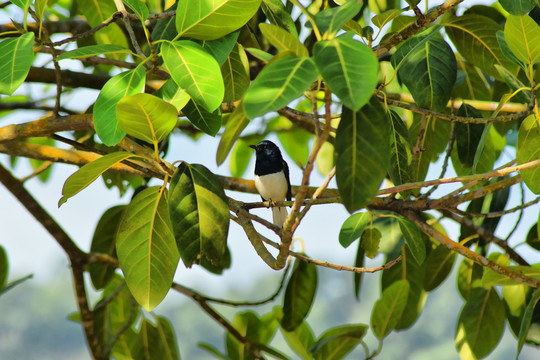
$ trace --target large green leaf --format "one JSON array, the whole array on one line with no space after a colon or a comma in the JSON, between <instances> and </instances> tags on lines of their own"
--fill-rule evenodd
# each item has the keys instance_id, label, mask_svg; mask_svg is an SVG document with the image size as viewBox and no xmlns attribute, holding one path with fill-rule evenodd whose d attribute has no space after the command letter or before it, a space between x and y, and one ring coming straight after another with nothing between
<instances>
[{"instance_id":1,"label":"large green leaf","mask_svg":"<svg viewBox=\"0 0 540 360\"><path fill-rule=\"evenodd\" d=\"M325 38L332 38L347 22L355 17L362 7L362 2L358 1L348 1L339 7L332 7L319 12L314 17L318 28L321 34Z\"/></svg>"},{"instance_id":2,"label":"large green leaf","mask_svg":"<svg viewBox=\"0 0 540 360\"><path fill-rule=\"evenodd\" d=\"M358 111L354 112L347 107L343 107L342 116L336 135L335 150L337 154L336 163L336 179L342 202L350 213L366 206L375 195L386 173L387 166L390 160L389 131L388 116L384 108L378 100L373 98L370 102Z\"/></svg>"},{"instance_id":3,"label":"large green leaf","mask_svg":"<svg viewBox=\"0 0 540 360\"><path fill-rule=\"evenodd\" d=\"M124 204L107 209L101 217L96 226L92 240L90 251L92 253L106 254L113 258L116 258L115 244L116 240L116 234L120 220L126 207ZM115 269L108 265L100 263L89 263L88 269L92 283L95 289L99 290L104 288L114 275Z\"/></svg>"},{"instance_id":4,"label":"large green leaf","mask_svg":"<svg viewBox=\"0 0 540 360\"><path fill-rule=\"evenodd\" d=\"M138 335L138 339L133 347L134 359L153 360L151 359L173 360L180 359L180 357L173 328L169 321L163 317L157 317L157 326L154 325L147 320L143 318L141 326Z\"/></svg>"},{"instance_id":5,"label":"large green leaf","mask_svg":"<svg viewBox=\"0 0 540 360\"><path fill-rule=\"evenodd\" d=\"M456 257L456 253L450 250L443 245L439 245L429 253L424 264L425 272L424 282L423 286L426 291L431 291L438 287L449 275L453 267Z\"/></svg>"},{"instance_id":6,"label":"large green leaf","mask_svg":"<svg viewBox=\"0 0 540 360\"><path fill-rule=\"evenodd\" d=\"M142 92L144 88L146 76L144 67L138 66L137 68L119 74L110 79L103 87L94 105L93 114L94 126L97 134L105 145L112 146L116 145L126 134L120 127L117 118L116 106L120 100L127 96Z\"/></svg>"},{"instance_id":7,"label":"large green leaf","mask_svg":"<svg viewBox=\"0 0 540 360\"><path fill-rule=\"evenodd\" d=\"M237 140L240 134L249 123L249 119L247 117L244 112L242 104L240 104L233 112L229 117L225 125L225 129L221 137L216 156L216 162L218 166L222 164L225 160L234 144Z\"/></svg>"},{"instance_id":8,"label":"large green leaf","mask_svg":"<svg viewBox=\"0 0 540 360\"><path fill-rule=\"evenodd\" d=\"M505 310L504 305L494 288L485 289L483 288L477 288L472 290L470 297L463 308L459 318L456 333L455 343L461 358L482 358L488 355L498 343L503 333L505 324Z\"/></svg>"},{"instance_id":9,"label":"large green leaf","mask_svg":"<svg viewBox=\"0 0 540 360\"><path fill-rule=\"evenodd\" d=\"M363 324L356 324L337 327L328 330L319 337L312 349L313 357L316 360L341 360L359 344L360 344L367 331L368 326Z\"/></svg>"},{"instance_id":10,"label":"large green leaf","mask_svg":"<svg viewBox=\"0 0 540 360\"><path fill-rule=\"evenodd\" d=\"M422 237L422 233L415 224L411 221L407 219L402 217L398 217L400 228L403 236L408 246L411 253L418 264L420 265L424 262L426 255L426 251L425 244Z\"/></svg>"},{"instance_id":11,"label":"large green leaf","mask_svg":"<svg viewBox=\"0 0 540 360\"><path fill-rule=\"evenodd\" d=\"M391 61L394 68L398 69L398 76L408 88L416 103L421 107L432 109L438 111L442 111L446 106L450 98L457 74L457 66L454 52L441 36L436 33L425 35L418 35L411 38L402 44L392 56Z\"/></svg>"},{"instance_id":12,"label":"large green leaf","mask_svg":"<svg viewBox=\"0 0 540 360\"><path fill-rule=\"evenodd\" d=\"M465 123L459 122L455 124L455 133L458 155L461 163L467 167L473 167L476 152L485 127L484 124ZM458 116L482 118L481 113L472 106L464 103L461 106L458 111Z\"/></svg>"},{"instance_id":13,"label":"large green leaf","mask_svg":"<svg viewBox=\"0 0 540 360\"><path fill-rule=\"evenodd\" d=\"M508 12L513 15L521 15L529 13L535 6L539 2L536 0L499 0L500 5Z\"/></svg>"},{"instance_id":14,"label":"large green leaf","mask_svg":"<svg viewBox=\"0 0 540 360\"><path fill-rule=\"evenodd\" d=\"M269 43L275 47L279 52L290 52L299 57L309 57L308 49L301 43L297 37L293 35L289 32L276 25L269 24L265 23L260 23L259 26L261 32Z\"/></svg>"},{"instance_id":15,"label":"large green leaf","mask_svg":"<svg viewBox=\"0 0 540 360\"><path fill-rule=\"evenodd\" d=\"M308 314L312 306L316 291L318 279L317 270L317 266L297 259L290 279L286 288L284 296L283 315L281 322L282 328L287 331L292 331L302 324L303 320Z\"/></svg>"},{"instance_id":16,"label":"large green leaf","mask_svg":"<svg viewBox=\"0 0 540 360\"><path fill-rule=\"evenodd\" d=\"M92 45L78 48L74 50L65 52L58 56L58 60L70 59L79 58L84 58L103 54L116 53L129 53L130 50L121 46L113 44L102 44L98 45Z\"/></svg>"},{"instance_id":17,"label":"large green leaf","mask_svg":"<svg viewBox=\"0 0 540 360\"><path fill-rule=\"evenodd\" d=\"M518 135L517 154L517 159L519 165L533 160L540 159L540 119L536 118L534 114L527 117L521 124ZM540 194L540 166L537 167L521 171L521 175L528 188L535 194Z\"/></svg>"},{"instance_id":18,"label":"large green leaf","mask_svg":"<svg viewBox=\"0 0 540 360\"><path fill-rule=\"evenodd\" d=\"M169 206L171 220L173 224L174 234L184 264L189 268L200 256L205 257L212 263L219 263L225 253L229 223L229 215L228 202L221 184L214 174L202 165L183 162L176 170L170 184Z\"/></svg>"},{"instance_id":19,"label":"large green leaf","mask_svg":"<svg viewBox=\"0 0 540 360\"><path fill-rule=\"evenodd\" d=\"M216 110L220 105L223 99L224 93L224 86L219 65L213 56L211 55L195 42L187 40L172 42L167 41L163 43L161 48L164 61L173 79L181 88L185 89L192 99L205 108L209 112Z\"/></svg>"},{"instance_id":20,"label":"large green leaf","mask_svg":"<svg viewBox=\"0 0 540 360\"><path fill-rule=\"evenodd\" d=\"M221 70L225 87L224 101L229 102L240 100L250 85L249 66L248 58L242 45L236 43L233 49L221 67Z\"/></svg>"},{"instance_id":21,"label":"large green leaf","mask_svg":"<svg viewBox=\"0 0 540 360\"><path fill-rule=\"evenodd\" d=\"M266 66L259 74L245 94L243 103L246 115L250 118L261 116L271 111L277 110L287 105L293 100L301 96L304 91L310 86L317 76L316 68L311 58L285 57L272 62Z\"/></svg>"},{"instance_id":22,"label":"large green leaf","mask_svg":"<svg viewBox=\"0 0 540 360\"><path fill-rule=\"evenodd\" d=\"M406 279L393 282L390 286L383 290L381 297L375 304L372 310L371 319L371 327L376 337L381 340L393 329L395 328L406 307L410 284Z\"/></svg>"},{"instance_id":23,"label":"large green leaf","mask_svg":"<svg viewBox=\"0 0 540 360\"><path fill-rule=\"evenodd\" d=\"M504 30L504 35L508 46L516 57L524 63L533 66L536 62L540 61L540 42L537 40L540 39L540 27L529 15L524 15L520 16L509 16L506 22Z\"/></svg>"},{"instance_id":24,"label":"large green leaf","mask_svg":"<svg viewBox=\"0 0 540 360\"><path fill-rule=\"evenodd\" d=\"M5 40L0 43L0 93L10 95L23 83L29 71L34 58L33 46L34 40L34 35L31 31L25 34L15 38Z\"/></svg>"},{"instance_id":25,"label":"large green leaf","mask_svg":"<svg viewBox=\"0 0 540 360\"><path fill-rule=\"evenodd\" d=\"M412 152L410 143L408 130L404 122L394 111L390 111L391 138L390 151L391 156L388 171L392 182L396 185L400 185L405 183L412 182L413 177L411 172L412 158Z\"/></svg>"},{"instance_id":26,"label":"large green leaf","mask_svg":"<svg viewBox=\"0 0 540 360\"><path fill-rule=\"evenodd\" d=\"M215 136L219 130L221 126L222 118L222 112L220 106L212 112L209 112L192 100L191 100L183 107L183 113L195 126L211 136Z\"/></svg>"},{"instance_id":27,"label":"large green leaf","mask_svg":"<svg viewBox=\"0 0 540 360\"><path fill-rule=\"evenodd\" d=\"M365 228L371 224L372 220L372 215L367 212L360 212L352 215L347 218L343 224L340 231L339 236L339 241L342 246L346 248L356 240L360 238Z\"/></svg>"},{"instance_id":28,"label":"large green leaf","mask_svg":"<svg viewBox=\"0 0 540 360\"><path fill-rule=\"evenodd\" d=\"M409 249L406 247L401 250L402 259L399 263L392 267L383 271L381 278L381 287L382 291L390 286L397 281L405 279L409 282L410 290L407 297L406 306L407 311L403 311L402 315L398 317L398 320L394 328L398 330L409 328L414 324L419 317L422 311L428 295L423 288L424 279L428 274L425 268L417 263L414 259Z\"/></svg>"},{"instance_id":29,"label":"large green leaf","mask_svg":"<svg viewBox=\"0 0 540 360\"><path fill-rule=\"evenodd\" d=\"M331 40L318 41L315 45L313 51L313 55L318 69L324 80L329 87L343 102L346 106L354 111L357 111L368 102L377 84L378 62L376 56L370 48L363 44L353 39L348 35L344 35Z\"/></svg>"},{"instance_id":30,"label":"large green leaf","mask_svg":"<svg viewBox=\"0 0 540 360\"><path fill-rule=\"evenodd\" d=\"M185 90L179 87L172 78L169 78L155 94L157 96L161 98L175 107L178 112L182 110L189 101L190 97Z\"/></svg>"},{"instance_id":31,"label":"large green leaf","mask_svg":"<svg viewBox=\"0 0 540 360\"><path fill-rule=\"evenodd\" d=\"M64 184L62 190L62 197L59 201L59 206L66 202L69 198L75 195L93 182L104 172L119 162L126 159L138 156L128 152L114 152L101 157L83 166L69 177Z\"/></svg>"},{"instance_id":32,"label":"large green leaf","mask_svg":"<svg viewBox=\"0 0 540 360\"><path fill-rule=\"evenodd\" d=\"M213 40L201 41L201 46L213 56L221 67L230 54L237 42L240 33L240 29L223 37Z\"/></svg>"},{"instance_id":33,"label":"large green leaf","mask_svg":"<svg viewBox=\"0 0 540 360\"><path fill-rule=\"evenodd\" d=\"M255 14L260 5L261 0L223 0L205 1L179 0L177 5L176 22L176 27L179 34L184 37L188 37L201 40L208 40L220 38L241 27Z\"/></svg>"},{"instance_id":34,"label":"large green leaf","mask_svg":"<svg viewBox=\"0 0 540 360\"><path fill-rule=\"evenodd\" d=\"M117 107L117 119L120 126L127 134L150 144L156 144L167 136L176 126L178 115L176 108L158 97L150 94L141 93L125 97L118 102Z\"/></svg>"},{"instance_id":35,"label":"large green leaf","mask_svg":"<svg viewBox=\"0 0 540 360\"><path fill-rule=\"evenodd\" d=\"M145 189L136 195L126 209L118 228L116 246L117 255L129 289L136 301L149 312L162 301L171 286L178 262L179 256L168 211L167 191L159 186L153 186Z\"/></svg>"},{"instance_id":36,"label":"large green leaf","mask_svg":"<svg viewBox=\"0 0 540 360\"><path fill-rule=\"evenodd\" d=\"M516 68L503 54L498 44L496 33L502 29L495 21L485 16L474 14L467 14L457 17L445 25L445 30L448 35L459 52L463 57L486 73L500 80L499 73L495 70L494 65L498 64L509 69Z\"/></svg>"},{"instance_id":37,"label":"large green leaf","mask_svg":"<svg viewBox=\"0 0 540 360\"><path fill-rule=\"evenodd\" d=\"M289 332L285 330L282 331L284 337L287 343L302 359L306 360L310 360L312 357L310 353L310 349L312 348L315 343L315 340L313 332L307 323L308 322L303 322L294 330Z\"/></svg>"},{"instance_id":38,"label":"large green leaf","mask_svg":"<svg viewBox=\"0 0 540 360\"><path fill-rule=\"evenodd\" d=\"M540 299L540 289L536 289L533 294L525 311L523 315L522 321L518 337L518 342L516 359L518 359L519 355L526 340L532 320L535 308L537 304Z\"/></svg>"}]
</instances>

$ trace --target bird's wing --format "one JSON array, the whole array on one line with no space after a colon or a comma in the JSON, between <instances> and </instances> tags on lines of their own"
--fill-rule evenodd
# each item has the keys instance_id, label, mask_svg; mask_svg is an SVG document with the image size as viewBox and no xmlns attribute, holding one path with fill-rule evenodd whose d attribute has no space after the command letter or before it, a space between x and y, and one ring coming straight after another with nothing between
<instances>
[{"instance_id":1,"label":"bird's wing","mask_svg":"<svg viewBox=\"0 0 540 360\"><path fill-rule=\"evenodd\" d=\"M292 193L289 175L289 168L287 162L284 160L282 160L283 171L286 178L288 187L286 197L288 201L291 201L292 197Z\"/></svg>"}]
</instances>

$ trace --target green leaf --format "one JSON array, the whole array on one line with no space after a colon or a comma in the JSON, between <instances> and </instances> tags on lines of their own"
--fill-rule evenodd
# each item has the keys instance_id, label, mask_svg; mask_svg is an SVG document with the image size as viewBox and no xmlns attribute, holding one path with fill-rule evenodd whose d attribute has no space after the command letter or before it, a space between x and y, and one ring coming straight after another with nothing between
<instances>
[{"instance_id":1,"label":"green leaf","mask_svg":"<svg viewBox=\"0 0 540 360\"><path fill-rule=\"evenodd\" d=\"M235 329L243 336L250 340L251 342L261 344L267 344L271 339L276 331L278 323L273 313L267 314L260 317L251 311L245 311L247 312L238 313L234 316L232 324ZM250 360L253 359L253 353L246 348L246 344L241 343L228 332L225 339L225 343L228 355L228 359ZM282 355L276 352L272 355ZM279 358L284 358L281 356L276 356Z\"/></svg>"},{"instance_id":2,"label":"green leaf","mask_svg":"<svg viewBox=\"0 0 540 360\"><path fill-rule=\"evenodd\" d=\"M264 63L268 63L272 60L274 56L271 54L260 49L251 47L244 49L253 56L258 59Z\"/></svg>"},{"instance_id":3,"label":"green leaf","mask_svg":"<svg viewBox=\"0 0 540 360\"><path fill-rule=\"evenodd\" d=\"M522 61L518 59L510 49L504 35L504 33L502 30L498 30L496 34L497 40L500 48L504 56L509 60L523 68L524 68L524 65ZM499 70L498 67L497 70ZM498 66L500 65L495 65Z\"/></svg>"},{"instance_id":4,"label":"green leaf","mask_svg":"<svg viewBox=\"0 0 540 360\"><path fill-rule=\"evenodd\" d=\"M34 34L30 32L15 38L5 40L0 43L0 93L10 95L22 85L29 71L34 59L33 45L34 41Z\"/></svg>"},{"instance_id":5,"label":"green leaf","mask_svg":"<svg viewBox=\"0 0 540 360\"><path fill-rule=\"evenodd\" d=\"M414 36L403 43L392 56L391 61L393 66L397 69L399 77L409 90L415 101L420 107L427 108L437 111L442 111L446 106L450 98L457 74L457 66L454 53L450 47L438 33L435 32L431 34Z\"/></svg>"},{"instance_id":6,"label":"green leaf","mask_svg":"<svg viewBox=\"0 0 540 360\"><path fill-rule=\"evenodd\" d=\"M349 1L340 6L329 8L319 12L314 16L318 29L325 39L333 38L338 31L350 20L356 16L362 7L362 2L356 1Z\"/></svg>"},{"instance_id":7,"label":"green leaf","mask_svg":"<svg viewBox=\"0 0 540 360\"><path fill-rule=\"evenodd\" d=\"M287 331L292 331L302 324L303 320L308 314L312 306L316 291L318 278L317 273L317 266L297 259L295 263L293 271L286 288L284 296L283 315L281 322L282 328Z\"/></svg>"},{"instance_id":8,"label":"green leaf","mask_svg":"<svg viewBox=\"0 0 540 360\"><path fill-rule=\"evenodd\" d=\"M221 67L229 56L231 52L237 43L238 38L240 33L240 29L223 37L214 40L204 41L201 42L202 47L211 54L216 60Z\"/></svg>"},{"instance_id":9,"label":"green leaf","mask_svg":"<svg viewBox=\"0 0 540 360\"><path fill-rule=\"evenodd\" d=\"M243 176L249 165L250 160L254 154L253 149L248 146L253 144L257 144L265 138L261 137L256 139L250 137L249 141L241 139L238 140L236 144L231 153L229 165L232 176L239 178Z\"/></svg>"},{"instance_id":10,"label":"green leaf","mask_svg":"<svg viewBox=\"0 0 540 360\"><path fill-rule=\"evenodd\" d=\"M96 132L105 145L110 146L116 145L126 134L120 127L118 123L116 108L119 101L127 96L142 92L144 88L146 76L144 67L140 66L132 70L121 73L111 78L103 87L94 105L93 112L93 119Z\"/></svg>"},{"instance_id":11,"label":"green leaf","mask_svg":"<svg viewBox=\"0 0 540 360\"><path fill-rule=\"evenodd\" d=\"M363 274L362 272L355 272L354 275L353 279L354 289L354 294L357 300L359 300ZM365 258L365 252L362 246L361 242L359 242L356 254L355 263L354 267L362 267L364 266Z\"/></svg>"},{"instance_id":12,"label":"green leaf","mask_svg":"<svg viewBox=\"0 0 540 360\"><path fill-rule=\"evenodd\" d=\"M529 15L515 16L511 15L507 19L504 30L504 35L508 46L516 57L522 62L531 66L540 60L540 44L538 40L540 37L540 27Z\"/></svg>"},{"instance_id":13,"label":"green leaf","mask_svg":"<svg viewBox=\"0 0 540 360\"><path fill-rule=\"evenodd\" d=\"M256 12L261 4L261 0L219 0L208 2L203 1L181 0L177 3L176 23L176 27L179 34L184 37L188 37L201 40L210 40L220 38L238 29L248 22Z\"/></svg>"},{"instance_id":14,"label":"green leaf","mask_svg":"<svg viewBox=\"0 0 540 360\"><path fill-rule=\"evenodd\" d=\"M499 0L500 5L508 12L513 15L523 15L528 13L534 8L537 3L537 0Z\"/></svg>"},{"instance_id":15,"label":"green leaf","mask_svg":"<svg viewBox=\"0 0 540 360\"><path fill-rule=\"evenodd\" d=\"M495 65L495 67L501 76L512 92L516 92L519 88L520 90L514 98L514 101L518 101L527 104L529 104L531 100L531 94L529 90L522 90L526 87L521 80L520 80L513 74L508 70L499 66L500 65Z\"/></svg>"},{"instance_id":16,"label":"green leaf","mask_svg":"<svg viewBox=\"0 0 540 360\"><path fill-rule=\"evenodd\" d=\"M133 304L131 295L123 279L120 275L116 274L107 285L104 289L101 298L96 305L93 311L94 319L94 327L100 345L104 348L110 345L114 338L119 335L120 330L128 324L133 323L136 319L139 312L139 308ZM131 351L128 344L130 338L134 333L126 330L116 341L111 352L116 357L120 354L130 355Z\"/></svg>"},{"instance_id":17,"label":"green leaf","mask_svg":"<svg viewBox=\"0 0 540 360\"><path fill-rule=\"evenodd\" d=\"M225 87L224 101L229 102L240 100L250 85L249 66L248 58L242 45L236 44L229 56L221 67L221 70Z\"/></svg>"},{"instance_id":18,"label":"green leaf","mask_svg":"<svg viewBox=\"0 0 540 360\"><path fill-rule=\"evenodd\" d=\"M401 252L402 258L400 262L394 266L383 271L381 279L381 289L383 291L394 283L403 279L407 280L410 286L405 307L408 311L403 311L402 315L397 318L397 322L394 329L399 330L405 329L410 327L414 324L421 314L428 295L423 288L424 278L428 274L423 265L419 265L414 259L410 251L407 247L402 247ZM387 259L389 262L391 255Z\"/></svg>"},{"instance_id":19,"label":"green leaf","mask_svg":"<svg viewBox=\"0 0 540 360\"><path fill-rule=\"evenodd\" d=\"M464 123L458 121L455 125L455 133L457 149L460 162L467 167L473 167L475 157L485 126L484 124ZM482 118L481 114L477 109L470 105L463 103L458 111L458 116Z\"/></svg>"},{"instance_id":20,"label":"green leaf","mask_svg":"<svg viewBox=\"0 0 540 360\"><path fill-rule=\"evenodd\" d=\"M58 56L58 60L70 59L79 58L85 58L99 55L103 54L118 53L129 53L130 50L118 45L112 44L101 44L99 45L92 45L83 47L70 51L64 52Z\"/></svg>"},{"instance_id":21,"label":"green leaf","mask_svg":"<svg viewBox=\"0 0 540 360\"><path fill-rule=\"evenodd\" d=\"M8 272L9 268L9 264L7 254L4 247L0 245L0 293L1 293L5 286L7 282Z\"/></svg>"},{"instance_id":22,"label":"green leaf","mask_svg":"<svg viewBox=\"0 0 540 360\"><path fill-rule=\"evenodd\" d=\"M30 4L30 0L13 0L11 2L21 9L26 11L28 8Z\"/></svg>"},{"instance_id":23,"label":"green leaf","mask_svg":"<svg viewBox=\"0 0 540 360\"><path fill-rule=\"evenodd\" d=\"M75 195L89 185L95 180L104 172L116 164L128 158L139 156L132 153L124 152L117 152L113 153L110 153L84 165L67 179L63 186L62 193L63 197L59 201L58 205L59 207L71 197Z\"/></svg>"},{"instance_id":24,"label":"green leaf","mask_svg":"<svg viewBox=\"0 0 540 360\"><path fill-rule=\"evenodd\" d=\"M520 284L520 282L511 278L494 271L486 268L483 275L482 280L482 285L485 287L499 285L515 285ZM532 266L506 266L510 269L521 273L526 276L536 279L540 280L540 266L536 264Z\"/></svg>"},{"instance_id":25,"label":"green leaf","mask_svg":"<svg viewBox=\"0 0 540 360\"><path fill-rule=\"evenodd\" d=\"M285 57L272 62L263 69L246 92L243 101L245 113L250 118L254 118L279 109L287 105L293 100L301 96L304 91L308 88L317 77L316 67L310 58L289 57Z\"/></svg>"},{"instance_id":26,"label":"green leaf","mask_svg":"<svg viewBox=\"0 0 540 360\"><path fill-rule=\"evenodd\" d=\"M495 21L485 16L473 14L467 14L458 17L445 24L445 30L448 35L459 52L463 57L489 75L499 79L499 75L493 66L497 64L510 69L515 66L503 55L498 43L496 34L501 28Z\"/></svg>"},{"instance_id":27,"label":"green leaf","mask_svg":"<svg viewBox=\"0 0 540 360\"><path fill-rule=\"evenodd\" d=\"M322 146L317 155L316 160L316 165L317 169L322 176L327 176L334 167L334 147L330 142L325 142Z\"/></svg>"},{"instance_id":28,"label":"green leaf","mask_svg":"<svg viewBox=\"0 0 540 360\"><path fill-rule=\"evenodd\" d=\"M537 222L530 228L527 234L526 241L527 244L532 248L538 250L540 250L540 237L539 235L540 229L538 226L538 222Z\"/></svg>"},{"instance_id":29,"label":"green leaf","mask_svg":"<svg viewBox=\"0 0 540 360\"><path fill-rule=\"evenodd\" d=\"M461 358L482 358L488 355L498 343L503 333L505 324L505 311L504 304L499 297L495 289L476 288L472 290L471 296L463 308L458 321L458 325L456 332L455 343Z\"/></svg>"},{"instance_id":30,"label":"green leaf","mask_svg":"<svg viewBox=\"0 0 540 360\"><path fill-rule=\"evenodd\" d=\"M344 358L349 353L359 344L360 344L367 331L368 326L363 324L356 324L337 327L328 330L321 335L313 347L311 351L315 360L339 360Z\"/></svg>"},{"instance_id":31,"label":"green leaf","mask_svg":"<svg viewBox=\"0 0 540 360\"><path fill-rule=\"evenodd\" d=\"M259 26L261 32L269 43L275 47L279 52L290 52L299 57L309 57L308 49L299 41L297 37L293 35L289 32L276 25L269 24L265 23L260 23Z\"/></svg>"},{"instance_id":32,"label":"green leaf","mask_svg":"<svg viewBox=\"0 0 540 360\"><path fill-rule=\"evenodd\" d=\"M415 224L411 221L400 216L398 218L400 228L403 236L416 262L420 265L424 262L426 255L426 250L424 242L422 237L422 233Z\"/></svg>"},{"instance_id":33,"label":"green leaf","mask_svg":"<svg viewBox=\"0 0 540 360\"><path fill-rule=\"evenodd\" d=\"M360 212L352 215L347 218L343 224L340 231L339 236L339 241L341 245L345 248L352 244L355 240L360 238L366 227L371 224L372 220L372 215L367 212Z\"/></svg>"},{"instance_id":34,"label":"green leaf","mask_svg":"<svg viewBox=\"0 0 540 360\"><path fill-rule=\"evenodd\" d=\"M370 48L346 35L330 40L318 41L315 45L313 51L313 56L318 69L324 80L331 90L343 101L344 105L354 111L358 111L361 107L368 103L377 84L378 62L376 56Z\"/></svg>"},{"instance_id":35,"label":"green leaf","mask_svg":"<svg viewBox=\"0 0 540 360\"><path fill-rule=\"evenodd\" d=\"M396 185L400 185L405 183L412 182L413 177L411 173L412 157L412 152L410 144L409 135L407 128L403 120L394 111L390 111L391 124L390 165L388 170L392 182Z\"/></svg>"},{"instance_id":36,"label":"green leaf","mask_svg":"<svg viewBox=\"0 0 540 360\"><path fill-rule=\"evenodd\" d=\"M226 355L221 353L217 348L210 344L201 342L199 342L198 341L197 346L211 354L215 356L216 358L224 360L228 360L228 359Z\"/></svg>"},{"instance_id":37,"label":"green leaf","mask_svg":"<svg viewBox=\"0 0 540 360\"><path fill-rule=\"evenodd\" d=\"M367 227L362 234L361 240L360 242L365 251L365 256L372 259L378 254L380 239L381 241L382 236L380 232L377 228L371 227Z\"/></svg>"},{"instance_id":38,"label":"green leaf","mask_svg":"<svg viewBox=\"0 0 540 360\"><path fill-rule=\"evenodd\" d=\"M376 337L381 340L394 329L405 308L407 301L410 286L408 280L400 280L395 282L384 290L380 299L374 305L371 316L371 327Z\"/></svg>"},{"instance_id":39,"label":"green leaf","mask_svg":"<svg viewBox=\"0 0 540 360\"><path fill-rule=\"evenodd\" d=\"M117 255L129 289L136 301L149 312L162 301L171 286L178 262L179 256L168 211L167 191L159 186L153 186L145 189L136 195L126 209L118 228L116 247Z\"/></svg>"},{"instance_id":40,"label":"green leaf","mask_svg":"<svg viewBox=\"0 0 540 360\"><path fill-rule=\"evenodd\" d=\"M226 247L229 224L229 213L228 202L221 184L214 174L202 165L196 164L191 165L184 162L177 169L170 183L169 210L177 245L184 264L189 268L200 256L205 257L212 263L220 263L220 259L224 256Z\"/></svg>"},{"instance_id":41,"label":"green leaf","mask_svg":"<svg viewBox=\"0 0 540 360\"><path fill-rule=\"evenodd\" d=\"M424 263L425 271L424 283L423 286L426 291L431 291L438 287L450 274L456 258L456 253L450 250L443 245L439 245L428 254Z\"/></svg>"},{"instance_id":42,"label":"green leaf","mask_svg":"<svg viewBox=\"0 0 540 360\"><path fill-rule=\"evenodd\" d=\"M189 101L190 97L185 90L181 88L176 84L172 78L169 78L155 94L157 96L161 98L175 107L178 112L182 110Z\"/></svg>"},{"instance_id":43,"label":"green leaf","mask_svg":"<svg viewBox=\"0 0 540 360\"><path fill-rule=\"evenodd\" d=\"M116 258L116 250L115 246L117 229L126 206L124 204L107 209L101 217L95 229L90 249L90 253L97 253L109 255L112 258ZM88 266L88 270L93 285L96 290L103 289L113 277L115 273L115 269L108 265L100 263L90 263Z\"/></svg>"},{"instance_id":44,"label":"green leaf","mask_svg":"<svg viewBox=\"0 0 540 360\"><path fill-rule=\"evenodd\" d=\"M381 28L388 23L398 16L404 11L400 9L390 9L373 17L371 20L373 24L379 28Z\"/></svg>"},{"instance_id":45,"label":"green leaf","mask_svg":"<svg viewBox=\"0 0 540 360\"><path fill-rule=\"evenodd\" d=\"M335 145L336 159L336 179L339 192L343 203L350 213L366 206L377 193L379 187L386 173L387 165L390 159L390 142L388 118L384 108L377 99L373 98L370 102L358 111L354 112L347 107L343 107L342 117L337 130Z\"/></svg>"},{"instance_id":46,"label":"green leaf","mask_svg":"<svg viewBox=\"0 0 540 360\"><path fill-rule=\"evenodd\" d=\"M144 2L140 0L122 0L139 18L143 22L148 18L149 12L148 8Z\"/></svg>"},{"instance_id":47,"label":"green leaf","mask_svg":"<svg viewBox=\"0 0 540 360\"><path fill-rule=\"evenodd\" d=\"M519 129L517 149L517 161L519 165L534 160L540 159L540 148L538 145L540 142L540 119L537 119L533 113L527 117L522 123ZM536 194L540 194L540 168L538 165L537 167L520 171L523 180L529 189Z\"/></svg>"},{"instance_id":48,"label":"green leaf","mask_svg":"<svg viewBox=\"0 0 540 360\"><path fill-rule=\"evenodd\" d=\"M224 93L224 87L221 72L219 65L212 55L207 52L199 45L192 41L186 40L171 42L167 41L162 44L162 55L165 63L170 72L171 76L180 87L186 90L193 100L202 106L209 112L216 110L220 105L223 99Z\"/></svg>"},{"instance_id":49,"label":"green leaf","mask_svg":"<svg viewBox=\"0 0 540 360\"><path fill-rule=\"evenodd\" d=\"M218 166L222 164L225 160L234 144L245 127L249 124L249 120L245 114L243 108L242 104L238 105L229 117L225 125L225 129L221 137L216 156L216 162Z\"/></svg>"},{"instance_id":50,"label":"green leaf","mask_svg":"<svg viewBox=\"0 0 540 360\"><path fill-rule=\"evenodd\" d=\"M519 333L518 337L518 341L516 359L517 360L527 337L532 320L535 308L537 304L540 299L540 289L536 289L533 294L532 298L530 299L526 309L523 316Z\"/></svg>"},{"instance_id":51,"label":"green leaf","mask_svg":"<svg viewBox=\"0 0 540 360\"><path fill-rule=\"evenodd\" d=\"M290 12L287 12L281 0L263 0L261 4L261 9L266 17L271 24L277 25L286 30L297 38L298 38L298 33L294 21L291 16Z\"/></svg>"},{"instance_id":52,"label":"green leaf","mask_svg":"<svg viewBox=\"0 0 540 360\"><path fill-rule=\"evenodd\" d=\"M147 360L156 359L171 360L180 359L174 331L169 321L163 317L157 317L157 326L155 326L147 320L143 318L138 336L138 340L134 347L135 358Z\"/></svg>"},{"instance_id":53,"label":"green leaf","mask_svg":"<svg viewBox=\"0 0 540 360\"><path fill-rule=\"evenodd\" d=\"M127 96L120 100L117 105L117 119L120 126L127 134L150 144L156 144L162 140L173 130L176 125L178 117L177 111L175 107L156 96L144 93Z\"/></svg>"},{"instance_id":54,"label":"green leaf","mask_svg":"<svg viewBox=\"0 0 540 360\"><path fill-rule=\"evenodd\" d=\"M312 357L309 350L314 346L315 342L314 336L312 330L306 322L302 322L295 330L288 332L290 331L283 330L282 333L287 343L302 359L310 360Z\"/></svg>"},{"instance_id":55,"label":"green leaf","mask_svg":"<svg viewBox=\"0 0 540 360\"><path fill-rule=\"evenodd\" d=\"M211 112L206 111L203 107L198 105L195 101L191 100L184 106L183 111L184 115L198 128L204 132L214 137L218 132L221 126L222 116L222 112L219 106L215 111Z\"/></svg>"}]
</instances>

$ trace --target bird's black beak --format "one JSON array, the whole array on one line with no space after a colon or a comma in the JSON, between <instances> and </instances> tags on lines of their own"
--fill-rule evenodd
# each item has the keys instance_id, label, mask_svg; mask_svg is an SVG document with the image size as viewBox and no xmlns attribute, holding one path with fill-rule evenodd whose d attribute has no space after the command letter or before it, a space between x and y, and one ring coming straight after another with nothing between
<instances>
[{"instance_id":1,"label":"bird's black beak","mask_svg":"<svg viewBox=\"0 0 540 360\"><path fill-rule=\"evenodd\" d=\"M249 147L255 150L257 150L257 145L249 145Z\"/></svg>"}]
</instances>

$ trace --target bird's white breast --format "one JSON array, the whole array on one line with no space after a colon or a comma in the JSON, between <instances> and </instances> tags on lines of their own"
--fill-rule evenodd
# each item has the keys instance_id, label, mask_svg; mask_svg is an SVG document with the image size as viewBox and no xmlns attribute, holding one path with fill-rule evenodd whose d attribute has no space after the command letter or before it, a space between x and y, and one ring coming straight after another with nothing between
<instances>
[{"instance_id":1,"label":"bird's white breast","mask_svg":"<svg viewBox=\"0 0 540 360\"><path fill-rule=\"evenodd\" d=\"M261 176L256 175L254 180L256 188L259 193L265 200L280 201L285 200L288 188L288 185L283 172L281 170L280 172Z\"/></svg>"}]
</instances>

